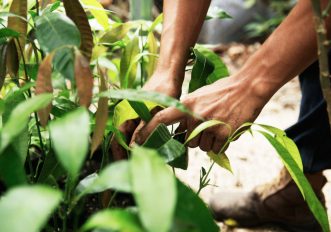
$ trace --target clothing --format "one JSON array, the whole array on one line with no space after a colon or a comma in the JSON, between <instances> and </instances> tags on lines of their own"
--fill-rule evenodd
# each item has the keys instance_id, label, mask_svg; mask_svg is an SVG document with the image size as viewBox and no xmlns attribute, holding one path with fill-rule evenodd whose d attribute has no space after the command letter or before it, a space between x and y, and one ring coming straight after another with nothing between
<instances>
[{"instance_id":1,"label":"clothing","mask_svg":"<svg viewBox=\"0 0 331 232\"><path fill-rule=\"evenodd\" d=\"M319 69L318 62L316 62L310 66L299 76L302 95L299 118L297 123L288 129L286 131L287 135L294 140L298 147L302 158L305 173L315 173L326 169L331 168L331 137L330 128L326 106L326 102L324 99L319 79ZM331 57L331 52L329 55L329 60Z\"/></svg>"}]
</instances>

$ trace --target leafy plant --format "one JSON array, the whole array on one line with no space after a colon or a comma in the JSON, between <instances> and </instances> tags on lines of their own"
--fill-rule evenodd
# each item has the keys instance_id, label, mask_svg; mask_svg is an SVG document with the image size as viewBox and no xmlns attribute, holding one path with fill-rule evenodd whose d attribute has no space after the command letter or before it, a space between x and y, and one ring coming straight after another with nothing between
<instances>
[{"instance_id":1,"label":"leafy plant","mask_svg":"<svg viewBox=\"0 0 331 232\"><path fill-rule=\"evenodd\" d=\"M1 229L8 231L89 231L94 230L117 231L211 231L220 231L205 204L194 191L178 180L169 167L187 169L188 159L186 143L207 128L225 123L213 120L204 122L192 132L185 142L185 133L177 133L160 124L141 147L129 147L118 128L125 121L139 117L148 122L151 118L150 110L157 106L172 107L199 118L177 100L157 93L145 92L140 89L153 73L158 55L158 43L155 29L162 21L162 14L154 22L144 21L114 22L108 16L115 13L104 10L96 0L86 0L42 1L42 5L30 4L26 1L13 0L11 6L5 5L0 15L0 77L1 88L0 113L2 120L0 142L0 219ZM208 153L212 163L208 172L202 168L199 193L209 184L209 172L215 164L232 171L230 162L225 153L227 146L243 133L249 130L260 131L277 150L324 230L328 232L328 220L324 210L303 174L301 160L295 144L281 130L263 125L254 126L248 123L238 130L234 131L219 154ZM199 45L192 49L192 75L188 92L228 76L228 70L219 57L203 46ZM128 160L113 161L109 143L116 138L128 152ZM222 13L212 17L229 17Z\"/></svg>"}]
</instances>

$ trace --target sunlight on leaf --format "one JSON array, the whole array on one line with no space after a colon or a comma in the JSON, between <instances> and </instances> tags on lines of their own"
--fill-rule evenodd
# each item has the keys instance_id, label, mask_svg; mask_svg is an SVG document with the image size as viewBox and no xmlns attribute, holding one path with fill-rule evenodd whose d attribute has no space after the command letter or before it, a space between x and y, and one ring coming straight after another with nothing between
<instances>
[{"instance_id":1,"label":"sunlight on leaf","mask_svg":"<svg viewBox=\"0 0 331 232\"><path fill-rule=\"evenodd\" d=\"M58 159L69 174L73 180L76 178L80 169L82 166L87 154L88 150L88 143L90 130L89 119L89 115L86 109L82 108L81 108L69 113L63 117L51 122L49 126L50 130L50 136Z\"/></svg>"},{"instance_id":2,"label":"sunlight on leaf","mask_svg":"<svg viewBox=\"0 0 331 232\"><path fill-rule=\"evenodd\" d=\"M38 186L24 186L12 189L3 196L0 200L0 207L1 229L2 231L19 232L33 232L40 231L46 223L51 214L55 209L60 202L61 198L61 193L57 190L50 188L51 187Z\"/></svg>"},{"instance_id":3,"label":"sunlight on leaf","mask_svg":"<svg viewBox=\"0 0 331 232\"><path fill-rule=\"evenodd\" d=\"M62 14L58 13L49 13L42 16L37 17L35 22L36 26L36 36L42 50L47 53L54 51L56 49L62 48L66 46L73 46L80 47L81 43L81 39L79 30L73 22L66 16Z\"/></svg>"},{"instance_id":4,"label":"sunlight on leaf","mask_svg":"<svg viewBox=\"0 0 331 232\"><path fill-rule=\"evenodd\" d=\"M84 225L80 231L89 231L93 229L98 229L114 231L133 232L144 232L140 222L138 216L132 212L127 211L122 209L108 209L99 212L93 215L88 220Z\"/></svg>"},{"instance_id":5,"label":"sunlight on leaf","mask_svg":"<svg viewBox=\"0 0 331 232\"><path fill-rule=\"evenodd\" d=\"M221 167L227 170L233 174L233 171L231 166L230 161L225 153L221 154L216 154L212 152L208 152L207 154L210 158L213 161Z\"/></svg>"},{"instance_id":6,"label":"sunlight on leaf","mask_svg":"<svg viewBox=\"0 0 331 232\"><path fill-rule=\"evenodd\" d=\"M113 189L122 192L126 192L130 193L132 190L130 176L130 169L128 161L118 161L106 167L101 171L99 175L97 174L92 174L84 178L78 185L76 190L77 194L81 196L86 194L99 193L109 189Z\"/></svg>"},{"instance_id":7,"label":"sunlight on leaf","mask_svg":"<svg viewBox=\"0 0 331 232\"><path fill-rule=\"evenodd\" d=\"M91 13L95 18L100 25L106 30L110 27L108 16L105 10L101 4L96 0L81 0L82 3L86 6L90 7L90 9L89 9Z\"/></svg>"},{"instance_id":8,"label":"sunlight on leaf","mask_svg":"<svg viewBox=\"0 0 331 232\"><path fill-rule=\"evenodd\" d=\"M1 140L0 153L4 151L4 150L14 138L22 132L27 125L29 118L32 113L41 109L49 105L52 100L52 94L43 94L34 97L23 102L18 105L12 112L8 121L4 126L1 133Z\"/></svg>"},{"instance_id":9,"label":"sunlight on leaf","mask_svg":"<svg viewBox=\"0 0 331 232\"><path fill-rule=\"evenodd\" d=\"M194 129L185 142L186 145L188 143L202 132L207 129L215 126L224 125L228 127L230 133L229 134L231 133L231 129L230 126L223 122L216 120L210 120L202 123Z\"/></svg>"},{"instance_id":10,"label":"sunlight on leaf","mask_svg":"<svg viewBox=\"0 0 331 232\"><path fill-rule=\"evenodd\" d=\"M148 231L166 232L171 228L176 202L176 182L172 173L165 164L163 160L159 156L156 151L149 149L138 147L133 149L131 161L130 162L131 178L132 182L133 192L139 211L139 216L143 224Z\"/></svg>"},{"instance_id":11,"label":"sunlight on leaf","mask_svg":"<svg viewBox=\"0 0 331 232\"><path fill-rule=\"evenodd\" d=\"M320 224L325 232L330 231L329 226L328 217L326 211L318 199L313 190L311 186L300 168L297 163L293 158L289 151L284 147L282 143L278 141L278 140L268 133L263 131L259 131L270 143L275 149L281 158L284 164L291 175L293 179L299 188L303 196L307 202L310 209L314 215L317 220Z\"/></svg>"}]
</instances>

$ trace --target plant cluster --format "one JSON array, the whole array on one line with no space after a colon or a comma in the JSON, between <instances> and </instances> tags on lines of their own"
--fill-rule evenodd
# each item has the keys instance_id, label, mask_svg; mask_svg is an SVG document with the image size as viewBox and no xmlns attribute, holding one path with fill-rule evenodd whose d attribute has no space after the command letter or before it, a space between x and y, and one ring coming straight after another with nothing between
<instances>
[{"instance_id":1,"label":"plant cluster","mask_svg":"<svg viewBox=\"0 0 331 232\"><path fill-rule=\"evenodd\" d=\"M158 33L162 18L161 14L154 22L144 21L121 22L114 13L106 10L95 0L36 1L14 0L8 5L3 3L0 15L0 79L1 89L0 112L1 119L0 146L0 230L13 232L56 231L116 231L131 232L202 231L214 232L220 231L208 208L198 195L203 188L209 185L209 171L216 164L231 171L230 163L225 153L229 144L245 132L260 133L273 145L300 189L308 204L325 231L329 231L327 215L302 172L302 163L297 147L281 130L269 126L247 123L231 133L228 140L219 154L207 153L212 162L208 171L202 168L198 194L183 184L169 167L187 169L188 161L187 142L209 127L226 124L215 120L205 121L187 136L163 125L159 125L142 146L129 147L118 128L125 121L139 117L147 123L152 117L150 110L157 106L172 107L191 115L198 117L177 100L161 94L140 90L155 70L158 54ZM203 46L192 48L191 61L188 66L192 73L188 91L193 91L228 75L227 68L218 56ZM128 160L115 161L109 146L114 138L127 150ZM216 17L225 17L218 13Z\"/></svg>"}]
</instances>

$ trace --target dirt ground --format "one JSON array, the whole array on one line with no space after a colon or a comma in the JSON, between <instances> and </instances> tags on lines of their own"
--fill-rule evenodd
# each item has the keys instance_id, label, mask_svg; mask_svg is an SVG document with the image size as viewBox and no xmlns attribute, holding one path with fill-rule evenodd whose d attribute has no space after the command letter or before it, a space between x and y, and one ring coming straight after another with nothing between
<instances>
[{"instance_id":1,"label":"dirt ground","mask_svg":"<svg viewBox=\"0 0 331 232\"><path fill-rule=\"evenodd\" d=\"M202 191L201 196L207 204L215 192L224 191L248 191L256 186L270 181L277 176L282 167L282 163L273 149L265 140L262 136L252 136L248 134L244 134L240 139L232 144L227 151L233 170L234 174L215 166L212 171L210 177L212 186L209 186ZM299 111L299 106L301 95L297 77L278 91L264 109L258 118L256 122L262 123L278 127L284 129L295 123L298 117ZM176 171L177 175L185 182L194 189L198 189L199 181L199 172L202 166L207 170L210 165L210 161L204 152L198 149L192 149L190 152L190 162L188 171ZM259 46L258 44L246 47L242 45L235 44L228 47L220 47L221 55L229 67L231 74L235 72ZM222 231L247 232L257 231L258 232L280 232L284 230L276 228L256 228L248 230L246 229L230 229L221 224ZM324 171L329 181L324 190L329 210L329 214L331 217L331 171Z\"/></svg>"}]
</instances>

